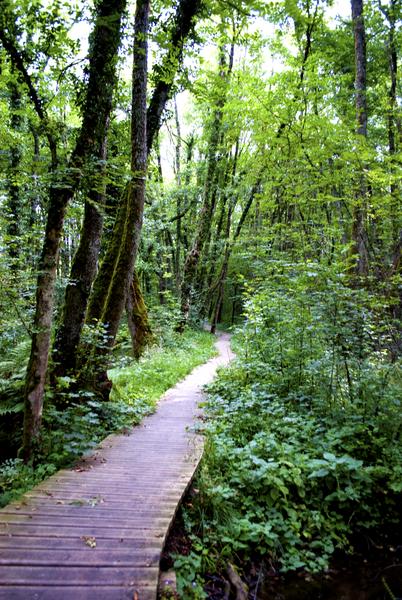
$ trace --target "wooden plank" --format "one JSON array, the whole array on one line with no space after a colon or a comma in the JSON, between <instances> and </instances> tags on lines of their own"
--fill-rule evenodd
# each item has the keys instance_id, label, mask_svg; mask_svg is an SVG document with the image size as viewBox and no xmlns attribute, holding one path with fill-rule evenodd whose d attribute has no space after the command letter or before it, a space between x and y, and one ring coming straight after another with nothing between
<instances>
[{"instance_id":1,"label":"wooden plank","mask_svg":"<svg viewBox=\"0 0 402 600\"><path fill-rule=\"evenodd\" d=\"M118 506L127 512L137 510L146 510L149 505L149 510L155 509L162 505L168 506L177 504L177 498L181 495L183 487L176 494L166 497L154 497L145 493L134 497L118 496L111 497L103 494L99 494L77 495L77 489L75 495L65 498L54 496L50 497L46 496L34 496L24 499L18 504L5 507L0 513L0 520L2 515L13 514L23 514L23 511L29 510L33 512L46 508L57 510L74 510L78 512L88 511L93 512L105 510Z\"/></svg>"},{"instance_id":2,"label":"wooden plank","mask_svg":"<svg viewBox=\"0 0 402 600\"><path fill-rule=\"evenodd\" d=\"M70 566L108 566L147 567L151 566L158 567L160 558L159 545L153 549L146 545L138 549L126 549L122 550L117 548L100 550L98 547L94 548L85 547L85 542L81 541L81 547L68 549L56 547L49 548L47 544L45 548L38 549L30 547L28 552L22 555L21 548L8 548L7 553L0 557L0 565L17 566L27 565L36 566L62 566L67 564Z\"/></svg>"},{"instance_id":3,"label":"wooden plank","mask_svg":"<svg viewBox=\"0 0 402 600\"><path fill-rule=\"evenodd\" d=\"M169 525L170 520L164 520L163 524L160 528L152 527L147 523L137 526L116 528L112 527L87 525L89 526L74 526L74 524L64 527L36 525L35 522L28 524L13 524L8 527L4 527L0 532L4 535L10 537L18 536L27 537L33 536L62 538L66 537L97 536L110 539L132 539L137 537L141 539L147 538L152 539L162 537L164 531Z\"/></svg>"},{"instance_id":4,"label":"wooden plank","mask_svg":"<svg viewBox=\"0 0 402 600\"><path fill-rule=\"evenodd\" d=\"M99 483L90 483L92 484L83 485L77 488L77 484L69 486L53 486L48 489L36 489L29 493L25 494L24 498L28 498L31 496L52 497L56 497L64 492L73 497L81 497L85 495L94 496L100 493L100 489ZM151 495L157 495L161 489L155 479L150 483L145 481L141 483L141 487L123 487L117 489L108 487L108 481L102 483L102 496L107 497L122 497L126 495L136 497L143 494ZM160 481L160 487L169 489L171 493L176 493L183 487L183 483L175 483L168 487L168 482Z\"/></svg>"},{"instance_id":5,"label":"wooden plank","mask_svg":"<svg viewBox=\"0 0 402 600\"><path fill-rule=\"evenodd\" d=\"M113 585L132 587L142 585L153 585L159 574L158 567L142 567L88 566L84 567L78 566L67 567L58 565L54 568L40 566L21 565L17 566L7 566L6 570L0 570L0 585L22 585L26 586L33 585L62 586L67 583L69 586L80 585L90 586L94 584L101 586Z\"/></svg>"},{"instance_id":6,"label":"wooden plank","mask_svg":"<svg viewBox=\"0 0 402 600\"><path fill-rule=\"evenodd\" d=\"M14 549L25 549L29 555L34 549L47 549L52 552L61 548L65 550L75 549L79 551L84 549L93 550L87 547L84 539L79 536L58 538L59 537L46 537L6 536L0 536L0 553L1 557L6 559L8 555L8 551ZM136 552L138 550L142 552L153 551L160 548L160 538L150 539L146 534L144 537L126 538L115 539L100 537L96 537L96 547L95 551L106 551L111 552L112 543L115 552L127 550ZM21 552L21 560L23 560L23 556Z\"/></svg>"},{"instance_id":7,"label":"wooden plank","mask_svg":"<svg viewBox=\"0 0 402 600\"><path fill-rule=\"evenodd\" d=\"M92 587L66 586L61 587L55 586L50 587L44 586L14 586L7 589L0 589L0 600L156 600L156 593L154 589L148 589L142 586L124 587L101 586L97 585Z\"/></svg>"},{"instance_id":8,"label":"wooden plank","mask_svg":"<svg viewBox=\"0 0 402 600\"><path fill-rule=\"evenodd\" d=\"M117 502L114 506L103 506L97 509L95 513L91 505L74 506L68 505L46 505L48 504L21 507L21 509L16 509L3 512L4 520L8 522L19 516L40 518L45 518L49 519L64 518L74 519L78 522L85 519L100 518L107 518L111 521L115 521L119 519L144 518L156 518L158 517L165 518L169 517L175 508L177 503L170 502L159 505L150 505L140 509L130 508L120 508Z\"/></svg>"}]
</instances>

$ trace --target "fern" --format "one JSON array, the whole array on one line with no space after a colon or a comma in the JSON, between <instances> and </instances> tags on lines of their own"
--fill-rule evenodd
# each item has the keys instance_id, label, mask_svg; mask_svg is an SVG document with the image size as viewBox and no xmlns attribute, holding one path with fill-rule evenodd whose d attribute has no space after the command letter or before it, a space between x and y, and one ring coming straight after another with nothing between
<instances>
[{"instance_id":1,"label":"fern","mask_svg":"<svg viewBox=\"0 0 402 600\"><path fill-rule=\"evenodd\" d=\"M0 359L0 379L18 378L18 379L24 377L26 366L28 360L30 348L30 340L28 339L12 347L7 347L6 353L3 348L3 356L1 361Z\"/></svg>"},{"instance_id":2,"label":"fern","mask_svg":"<svg viewBox=\"0 0 402 600\"><path fill-rule=\"evenodd\" d=\"M19 401L15 398L9 398L5 400L1 399L0 404L0 417L8 414L16 414L22 412L24 407L24 402Z\"/></svg>"}]
</instances>

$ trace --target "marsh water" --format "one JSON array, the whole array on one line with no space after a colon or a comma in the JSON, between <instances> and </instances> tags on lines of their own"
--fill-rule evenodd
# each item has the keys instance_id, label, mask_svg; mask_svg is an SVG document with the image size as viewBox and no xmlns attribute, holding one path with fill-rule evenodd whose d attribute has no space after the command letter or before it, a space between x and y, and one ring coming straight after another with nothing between
<instances>
[{"instance_id":1,"label":"marsh water","mask_svg":"<svg viewBox=\"0 0 402 600\"><path fill-rule=\"evenodd\" d=\"M402 600L402 547L398 547L382 556L379 552L373 559L358 557L348 560L344 558L340 561L334 561L333 568L324 574L316 575L308 575L301 573L282 576L266 571L258 588L257 599L262 600Z\"/></svg>"}]
</instances>

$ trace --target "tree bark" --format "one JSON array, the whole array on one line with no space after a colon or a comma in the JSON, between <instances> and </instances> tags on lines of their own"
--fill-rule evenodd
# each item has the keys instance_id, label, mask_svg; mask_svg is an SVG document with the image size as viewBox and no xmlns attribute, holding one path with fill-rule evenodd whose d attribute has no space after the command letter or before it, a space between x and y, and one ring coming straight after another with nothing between
<instances>
[{"instance_id":1,"label":"tree bark","mask_svg":"<svg viewBox=\"0 0 402 600\"><path fill-rule=\"evenodd\" d=\"M64 376L69 372L74 370L76 365L76 352L85 318L86 309L93 281L97 270L103 227L103 217L101 208L104 203L104 192L93 189L88 192L89 198L85 201L84 216L79 245L75 254L65 294L61 323L57 331L53 349L54 375L58 377ZM101 152L100 159L106 161L106 137Z\"/></svg>"},{"instance_id":2,"label":"tree bark","mask_svg":"<svg viewBox=\"0 0 402 600\"><path fill-rule=\"evenodd\" d=\"M104 202L104 192L97 189L104 187L102 180L105 174L106 142L116 77L116 58L121 39L121 19L126 6L126 0L109 0L110 7L104 7L103 16L111 22L105 24L104 43L109 45L107 54L97 53L96 44L102 44L102 39L94 40L93 53L96 57L93 68L94 73L102 73L97 88L95 83L92 93L100 96L103 106L94 101L91 106L93 110L101 110L98 127L94 129L92 136L92 165L89 165L89 180L96 179L97 186L88 191L89 197L85 203L84 219L81 230L79 245L73 261L69 281L66 289L61 323L56 334L54 349L55 375L61 376L74 369L76 364L76 352L85 317L89 295L97 270L103 224L101 208ZM93 118L96 122L97 114L93 111Z\"/></svg>"},{"instance_id":3,"label":"tree bark","mask_svg":"<svg viewBox=\"0 0 402 600\"><path fill-rule=\"evenodd\" d=\"M387 271L393 275L398 270L400 262L402 227L399 211L400 198L399 191L400 187L396 180L395 156L400 148L402 141L402 127L400 111L398 106L397 97L398 65L398 61L396 37L396 0L391 0L389 6L385 7L380 4L380 8L389 23L388 39L387 48L390 85L388 94L389 98L389 105L387 118L388 122L388 133L389 153L391 160L391 171L393 178L390 187L392 202L391 213L393 237L393 247L391 253L391 269Z\"/></svg>"},{"instance_id":4,"label":"tree bark","mask_svg":"<svg viewBox=\"0 0 402 600\"><path fill-rule=\"evenodd\" d=\"M137 271L135 269L133 277L127 297L126 309L127 313L128 325L132 342L132 346L134 358L138 360L142 354L145 348L153 339L152 331L149 323L147 309L142 293Z\"/></svg>"},{"instance_id":5,"label":"tree bark","mask_svg":"<svg viewBox=\"0 0 402 600\"><path fill-rule=\"evenodd\" d=\"M366 90L367 86L366 75L366 41L364 20L363 13L363 0L351 0L352 15L355 49L355 66L356 118L356 133L364 139L367 137L367 107ZM354 268L355 273L360 276L365 276L368 272L369 261L367 244L368 245L366 226L366 210L367 182L363 172L358 177L357 188L355 195L355 203L353 224L352 231L352 252L357 258Z\"/></svg>"},{"instance_id":6,"label":"tree bark","mask_svg":"<svg viewBox=\"0 0 402 600\"><path fill-rule=\"evenodd\" d=\"M7 233L9 237L9 241L7 245L8 252L11 260L11 270L15 273L18 269L18 262L20 242L20 222L21 214L20 185L19 180L22 155L22 149L20 144L15 143L10 149L10 157L7 175L7 197L8 219ZM10 124L11 130L16 132L21 128L22 120L20 113L21 105L21 92L13 81L9 86L10 108Z\"/></svg>"},{"instance_id":7,"label":"tree bark","mask_svg":"<svg viewBox=\"0 0 402 600\"><path fill-rule=\"evenodd\" d=\"M65 180L54 180L50 190L49 207L44 242L39 267L37 286L33 337L25 384L25 402L23 444L21 454L25 460L29 460L38 441L41 423L44 391L48 362L53 311L53 299L57 270L57 263L66 207L78 187L85 163L93 151L93 145L98 137L104 138L106 125L111 105L110 99L115 83L115 66L120 38L120 21L125 4L124 0L103 0L99 5L94 29L90 54L89 75L82 124L77 143L70 159ZM54 158L56 162L57 148L54 148ZM43 113L44 121L47 116Z\"/></svg>"},{"instance_id":8,"label":"tree bark","mask_svg":"<svg viewBox=\"0 0 402 600\"><path fill-rule=\"evenodd\" d=\"M250 195L244 207L231 241L229 237L231 221L232 211L228 211L227 232L227 241L225 247L224 256L217 282L214 287L217 289L217 297L211 321L211 333L215 334L218 321L222 311L224 296L224 291L228 270L230 257L234 246L240 234L245 221L250 210L261 183L261 177L258 177L257 181L252 188Z\"/></svg>"},{"instance_id":9,"label":"tree bark","mask_svg":"<svg viewBox=\"0 0 402 600\"><path fill-rule=\"evenodd\" d=\"M195 17L200 11L203 4L203 0L181 0L176 13L171 31L169 49L161 64L154 67L154 76L157 80L146 115L147 145L146 143L147 155L151 151L154 140L160 128L162 114L172 91L174 76L179 66L182 55L184 43L190 32ZM121 242L127 230L127 189L120 204L111 239L92 289L87 312L86 321L90 323L107 322L109 329L109 344L112 346L119 322L104 321L108 318L119 319L120 310L111 311L110 300L111 277L115 274L121 251ZM127 286L123 291L124 303L127 290ZM166 72L171 76L166 78ZM109 309L105 308L109 302Z\"/></svg>"},{"instance_id":10,"label":"tree bark","mask_svg":"<svg viewBox=\"0 0 402 600\"><path fill-rule=\"evenodd\" d=\"M160 128L161 118L167 102L170 97L174 77L182 60L184 43L190 32L194 22L194 18L199 14L203 5L203 0L181 0L175 15L168 45L169 49L161 65L156 65L154 71L157 81L149 106L147 114L147 147L149 152L152 147L153 142Z\"/></svg>"},{"instance_id":11,"label":"tree bark","mask_svg":"<svg viewBox=\"0 0 402 600\"><path fill-rule=\"evenodd\" d=\"M132 177L125 191L124 201L120 206L118 219L122 234L120 240L112 239L112 243L116 245L117 255L113 265L112 275L108 281L106 289L102 290L106 300L96 308L102 307L99 323L103 324L107 335L106 344L96 353L106 355L113 345L122 314L126 305L128 289L132 286L134 267L139 245L145 198L145 186L148 156L146 130L147 115L146 102L147 72L149 5L149 0L138 0L136 5L133 62L132 95L131 150L131 167ZM98 379L103 383L99 390L107 399L111 387L104 385L106 365L98 360L98 373L94 375L95 387ZM91 352L85 361L91 360ZM89 308L94 309L94 303ZM91 348L92 353L97 349ZM90 312L90 319L94 314ZM108 259L115 258L109 255Z\"/></svg>"},{"instance_id":12,"label":"tree bark","mask_svg":"<svg viewBox=\"0 0 402 600\"><path fill-rule=\"evenodd\" d=\"M181 282L181 275L180 271L181 255L182 223L181 213L182 209L181 160L181 133L180 122L176 98L175 97L174 108L176 129L177 139L175 149L175 166L177 186L178 187L176 201L176 250L174 259L175 281L177 290L180 290Z\"/></svg>"}]
</instances>

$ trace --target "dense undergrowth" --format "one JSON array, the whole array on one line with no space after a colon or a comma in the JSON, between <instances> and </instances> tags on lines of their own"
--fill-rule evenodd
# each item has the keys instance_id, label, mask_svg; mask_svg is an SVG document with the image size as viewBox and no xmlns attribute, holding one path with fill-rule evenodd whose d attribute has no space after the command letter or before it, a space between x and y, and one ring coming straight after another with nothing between
<instances>
[{"instance_id":1,"label":"dense undergrowth","mask_svg":"<svg viewBox=\"0 0 402 600\"><path fill-rule=\"evenodd\" d=\"M163 345L150 347L138 362L131 361L127 365L127 356L123 355L118 360L126 366L111 368L109 375L113 382L113 387L110 402L99 401L90 391L80 390L73 393L69 390L69 381L65 381L66 404L61 411L54 405L52 395L48 394L43 417L43 429L40 453L36 457L35 465L25 465L20 458L8 458L0 466L0 506L4 506L34 485L61 468L69 465L86 453L90 451L109 433L125 429L139 423L144 416L153 412L160 396L199 364L203 363L214 354L214 339L210 334L200 331L188 330L183 335L171 334L163 339ZM11 412L3 415L2 419L12 416L14 425L18 430L8 430L14 442L21 436L21 418L18 422L22 406L17 397L11 407ZM4 432L2 441L6 444L7 440ZM4 406L10 406L10 398Z\"/></svg>"},{"instance_id":2,"label":"dense undergrowth","mask_svg":"<svg viewBox=\"0 0 402 600\"><path fill-rule=\"evenodd\" d=\"M351 289L344 278L312 267L310 271L281 268L269 281L249 290L244 326L233 338L239 359L209 387L206 430L207 447L196 485L198 492L184 515L193 548L189 556L176 558L181 598L203 598L202 573L220 571L230 561L242 566L250 559L261 557L283 572L302 568L312 572L325 570L335 549L353 551L351 540L355 534L362 536L383 528L393 528L400 520L402 481L402 388L401 365L394 352L396 325L388 316L386 300L365 290Z\"/></svg>"}]
</instances>

